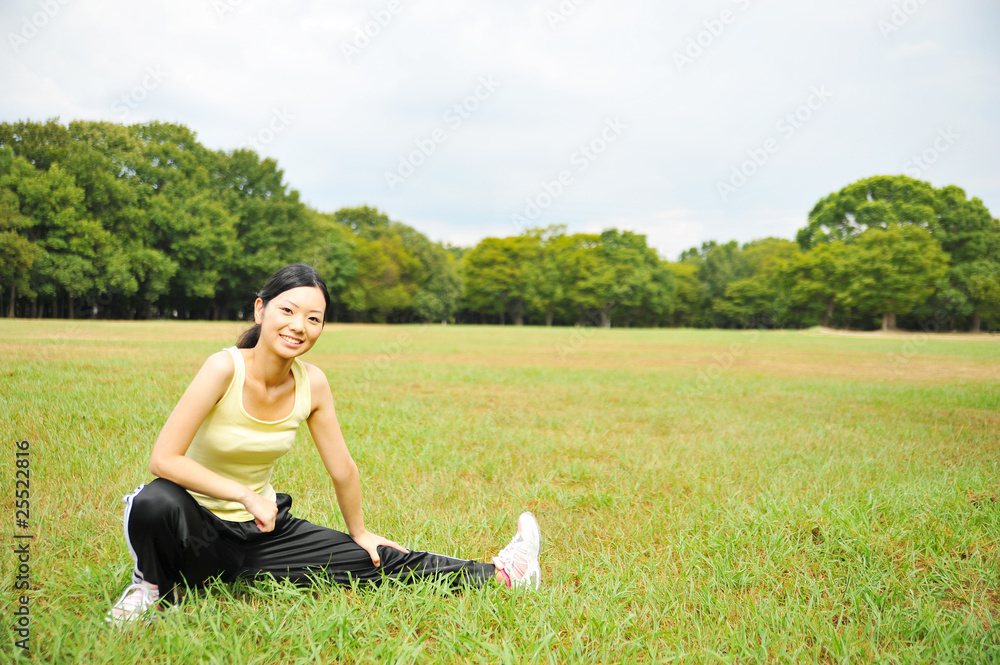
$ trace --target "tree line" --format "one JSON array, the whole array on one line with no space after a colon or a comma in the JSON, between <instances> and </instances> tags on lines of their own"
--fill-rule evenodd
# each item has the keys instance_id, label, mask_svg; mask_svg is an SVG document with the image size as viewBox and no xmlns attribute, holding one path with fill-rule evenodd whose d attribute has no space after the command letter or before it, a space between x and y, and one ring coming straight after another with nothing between
<instances>
[{"instance_id":1,"label":"tree line","mask_svg":"<svg viewBox=\"0 0 1000 665\"><path fill-rule=\"evenodd\" d=\"M536 228L506 238L486 238L471 249L444 245L366 205L325 214L304 205L275 162L246 149L211 151L184 125L154 122L125 126L103 121L0 123L0 314L20 317L235 319L244 316L252 294L278 266L301 261L313 265L327 282L332 298L330 321L499 323L553 325L732 327L872 327L946 330L1000 327L1000 224L978 199L953 186L938 188L906 176L878 176L858 181L818 201L795 240L768 238L741 244L709 242L682 253L677 262L663 259L636 233L611 229L599 234L568 234L564 227Z\"/></svg>"}]
</instances>

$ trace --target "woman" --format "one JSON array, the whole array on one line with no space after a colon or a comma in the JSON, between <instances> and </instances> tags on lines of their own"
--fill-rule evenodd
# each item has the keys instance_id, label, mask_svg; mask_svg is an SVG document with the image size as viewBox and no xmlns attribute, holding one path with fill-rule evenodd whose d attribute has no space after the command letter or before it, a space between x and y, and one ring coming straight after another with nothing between
<instances>
[{"instance_id":1,"label":"woman","mask_svg":"<svg viewBox=\"0 0 1000 665\"><path fill-rule=\"evenodd\" d=\"M299 360L319 339L330 302L325 284L311 267L296 263L278 270L257 295L254 305L254 325L241 336L238 345L211 355L192 381L161 430L151 454L150 471L158 478L125 497L124 531L135 564L132 583L113 606L106 619L115 626L150 617L149 611L161 601L173 602L180 586L198 586L214 578L229 581L266 575L301 583L323 577L339 584L377 584L387 578L405 580L446 577L454 586L479 587L494 579L508 586L539 587L540 532L531 513L520 515L517 536L488 564L414 551L366 530L362 511L359 472L341 435L329 382L322 371ZM275 463L291 446L301 421L306 420L323 464L331 476L348 535L291 516L291 496L276 493L269 481Z\"/></svg>"}]
</instances>

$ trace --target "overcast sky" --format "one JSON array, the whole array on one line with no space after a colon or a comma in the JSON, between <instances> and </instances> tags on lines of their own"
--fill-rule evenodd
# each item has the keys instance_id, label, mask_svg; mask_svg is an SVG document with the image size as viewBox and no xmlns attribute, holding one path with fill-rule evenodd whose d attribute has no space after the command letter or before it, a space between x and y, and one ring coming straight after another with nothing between
<instances>
[{"instance_id":1,"label":"overcast sky","mask_svg":"<svg viewBox=\"0 0 1000 665\"><path fill-rule=\"evenodd\" d=\"M704 241L794 236L819 198L865 176L905 173L939 186L957 184L1000 216L1000 4L994 0L755 0L687 2L628 0L467 1L435 0L318 1L192 0L152 3L117 0L4 0L0 5L4 42L0 47L0 121L98 119L129 123L159 120L183 123L210 149L249 147L275 159L306 204L325 212L366 203L438 240L469 247L485 236L513 236L529 226L565 225L571 233L615 227L644 233L664 258L675 260L681 251Z\"/></svg>"}]
</instances>

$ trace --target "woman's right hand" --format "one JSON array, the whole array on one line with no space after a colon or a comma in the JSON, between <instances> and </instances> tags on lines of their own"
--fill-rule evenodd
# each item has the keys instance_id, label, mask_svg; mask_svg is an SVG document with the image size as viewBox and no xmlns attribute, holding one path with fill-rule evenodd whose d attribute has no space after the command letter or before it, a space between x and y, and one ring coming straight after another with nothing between
<instances>
[{"instance_id":1,"label":"woman's right hand","mask_svg":"<svg viewBox=\"0 0 1000 665\"><path fill-rule=\"evenodd\" d=\"M256 524L260 531L265 533L273 531L278 510L275 502L264 498L257 493L248 489L248 493L244 497L241 502L249 513L254 517Z\"/></svg>"}]
</instances>

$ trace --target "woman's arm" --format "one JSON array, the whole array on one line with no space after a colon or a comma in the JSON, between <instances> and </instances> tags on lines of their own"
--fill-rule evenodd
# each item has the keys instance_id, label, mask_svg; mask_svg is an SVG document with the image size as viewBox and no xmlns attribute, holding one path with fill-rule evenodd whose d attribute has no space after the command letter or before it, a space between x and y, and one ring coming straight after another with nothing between
<instances>
[{"instance_id":1,"label":"woman's arm","mask_svg":"<svg viewBox=\"0 0 1000 665\"><path fill-rule=\"evenodd\" d=\"M320 369L307 364L312 400L312 411L307 421L313 439L324 465L333 481L339 506L351 537L368 552L375 566L380 566L380 558L376 548L380 545L387 545L404 552L409 551L397 543L370 532L365 528L361 501L360 478L359 470L347 447L336 416L333 397L328 380Z\"/></svg>"},{"instance_id":2,"label":"woman's arm","mask_svg":"<svg viewBox=\"0 0 1000 665\"><path fill-rule=\"evenodd\" d=\"M229 353L222 351L209 357L190 384L162 428L152 451L149 468L154 475L174 482L187 489L216 498L241 503L254 517L258 527L263 533L273 530L278 506L244 485L215 473L199 463L185 456L193 438L209 413L225 393L235 373L234 363Z\"/></svg>"}]
</instances>

